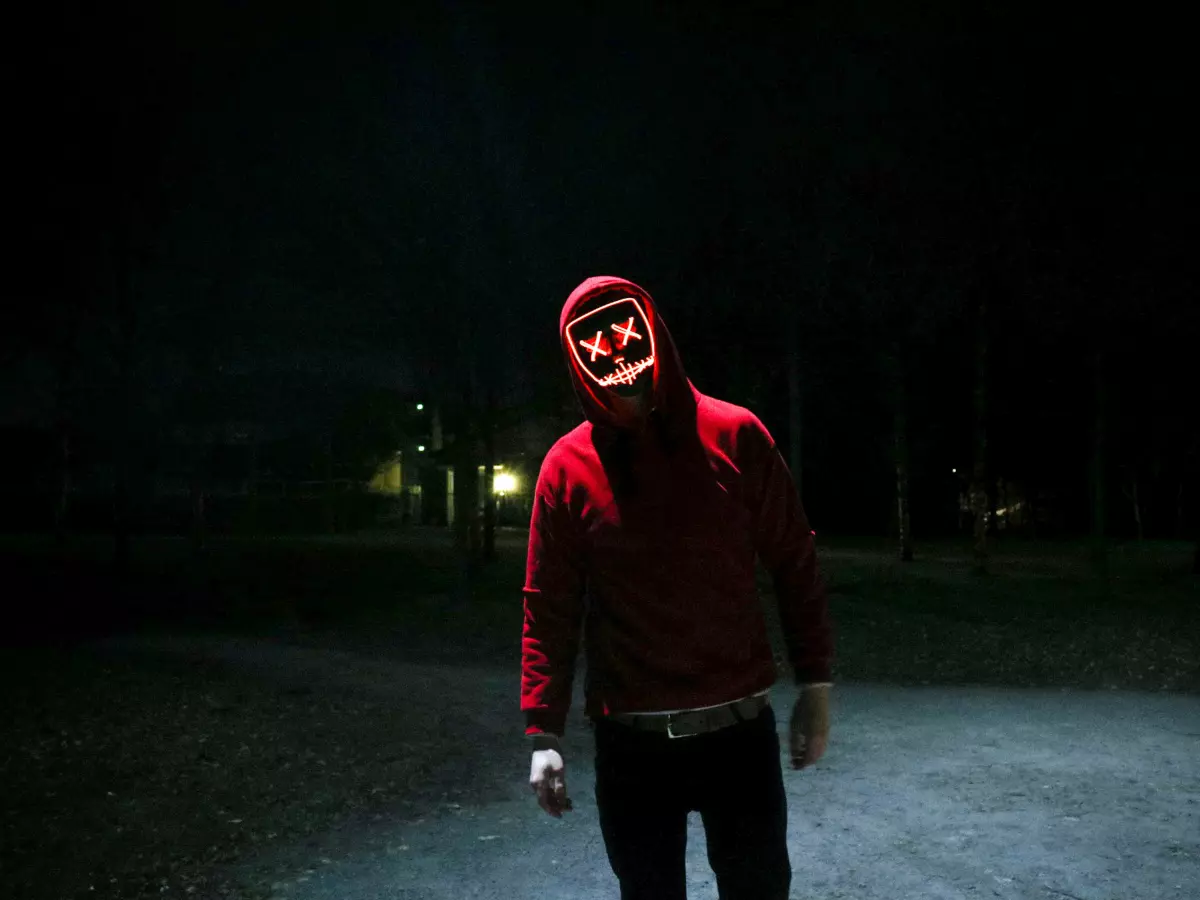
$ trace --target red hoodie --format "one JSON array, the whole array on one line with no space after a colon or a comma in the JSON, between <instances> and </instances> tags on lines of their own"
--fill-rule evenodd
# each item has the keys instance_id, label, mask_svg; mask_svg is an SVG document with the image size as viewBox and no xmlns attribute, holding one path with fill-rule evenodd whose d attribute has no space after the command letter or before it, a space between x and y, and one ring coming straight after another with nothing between
<instances>
[{"instance_id":1,"label":"red hoodie","mask_svg":"<svg viewBox=\"0 0 1200 900\"><path fill-rule=\"evenodd\" d=\"M616 289L642 302L656 342L651 414L644 421L620 421L605 393L588 387L564 338L567 367L587 420L557 441L544 459L535 490L525 579L521 708L526 715L526 734L564 733L580 639L586 633L585 715L595 720L611 713L700 708L734 700L769 688L778 678L755 581L756 553L773 577L788 655L798 684L830 681L832 630L810 528L788 469L765 426L749 410L701 394L687 379L675 345L648 292L623 279L605 276L588 279L573 291L561 311L560 336L582 302Z\"/></svg>"}]
</instances>

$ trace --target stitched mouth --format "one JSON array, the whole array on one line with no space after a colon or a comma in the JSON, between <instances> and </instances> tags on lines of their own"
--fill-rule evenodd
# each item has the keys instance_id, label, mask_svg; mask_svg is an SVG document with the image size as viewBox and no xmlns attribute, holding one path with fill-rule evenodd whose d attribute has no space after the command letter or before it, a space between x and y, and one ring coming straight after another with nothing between
<instances>
[{"instance_id":1,"label":"stitched mouth","mask_svg":"<svg viewBox=\"0 0 1200 900\"><path fill-rule=\"evenodd\" d=\"M614 372L598 381L601 387L611 387L618 384L632 385L637 376L653 364L654 359L651 355L633 364L624 363Z\"/></svg>"}]
</instances>

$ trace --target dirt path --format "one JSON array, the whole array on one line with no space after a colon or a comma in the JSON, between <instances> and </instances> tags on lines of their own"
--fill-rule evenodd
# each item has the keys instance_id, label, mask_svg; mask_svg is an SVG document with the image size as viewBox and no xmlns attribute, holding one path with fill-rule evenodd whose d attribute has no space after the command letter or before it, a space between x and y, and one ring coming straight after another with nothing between
<instances>
[{"instance_id":1,"label":"dirt path","mask_svg":"<svg viewBox=\"0 0 1200 900\"><path fill-rule=\"evenodd\" d=\"M829 753L817 768L800 773L786 770L794 898L1080 898L1084 900L1146 900L1200 897L1200 697L1120 692L922 688L845 684L835 687L834 729ZM297 686L335 684L383 696L415 690L435 693L469 717L477 731L472 746L456 746L421 804L339 829L310 846L277 848L237 868L249 880L271 871L274 897L300 900L445 900L546 897L593 900L618 896L600 837L594 800L591 733L583 719L578 687L564 744L575 813L559 821L541 814L527 788L527 758L517 706L518 672L460 665L430 666L262 641L189 638L140 641L141 650L205 658ZM689 820L687 872L691 900L716 898L698 815ZM782 683L771 692L783 730L795 692Z\"/></svg>"}]
</instances>

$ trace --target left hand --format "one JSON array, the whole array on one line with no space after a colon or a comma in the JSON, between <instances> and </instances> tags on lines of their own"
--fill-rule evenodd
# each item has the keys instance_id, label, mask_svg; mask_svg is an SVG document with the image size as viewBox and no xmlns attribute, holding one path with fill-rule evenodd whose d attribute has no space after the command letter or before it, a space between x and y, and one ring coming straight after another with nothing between
<instances>
[{"instance_id":1,"label":"left hand","mask_svg":"<svg viewBox=\"0 0 1200 900\"><path fill-rule=\"evenodd\" d=\"M793 769L802 769L815 764L823 755L827 747L830 726L829 699L830 688L826 686L802 688L794 706L790 723L790 750Z\"/></svg>"}]
</instances>

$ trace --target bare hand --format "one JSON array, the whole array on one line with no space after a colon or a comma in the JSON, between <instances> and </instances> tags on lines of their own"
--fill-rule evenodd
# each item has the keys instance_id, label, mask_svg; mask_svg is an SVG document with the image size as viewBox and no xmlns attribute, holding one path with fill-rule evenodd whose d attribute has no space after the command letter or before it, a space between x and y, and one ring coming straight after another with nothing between
<instances>
[{"instance_id":1,"label":"bare hand","mask_svg":"<svg viewBox=\"0 0 1200 900\"><path fill-rule=\"evenodd\" d=\"M530 785L537 797L539 805L550 815L559 819L563 812L572 810L572 804L566 793L565 776L565 764L559 751L555 749L541 749L533 751L531 764Z\"/></svg>"},{"instance_id":2,"label":"bare hand","mask_svg":"<svg viewBox=\"0 0 1200 900\"><path fill-rule=\"evenodd\" d=\"M790 723L790 749L793 769L802 769L815 764L823 755L827 747L830 725L829 702L829 688L824 686L803 688L794 706Z\"/></svg>"}]
</instances>

